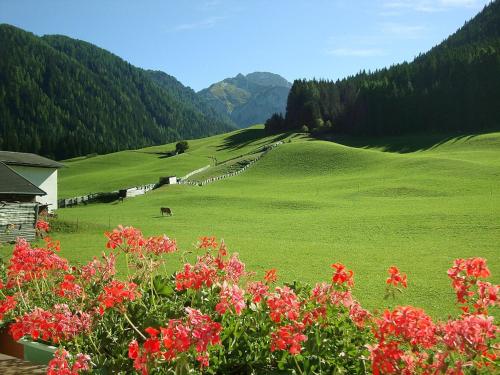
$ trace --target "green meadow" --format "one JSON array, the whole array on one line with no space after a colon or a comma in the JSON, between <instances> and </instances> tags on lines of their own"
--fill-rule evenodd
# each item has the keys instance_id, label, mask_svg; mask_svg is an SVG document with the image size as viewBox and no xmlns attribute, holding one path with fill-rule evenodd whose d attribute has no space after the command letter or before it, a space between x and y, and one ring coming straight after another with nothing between
<instances>
[{"instance_id":1,"label":"green meadow","mask_svg":"<svg viewBox=\"0 0 500 375\"><path fill-rule=\"evenodd\" d=\"M277 141L287 137L286 135L265 137L263 127L255 127L245 131L236 131L231 133L189 141L189 150L185 153L167 158L166 153L175 150L175 143L136 150L130 150L109 154L90 157L81 157L64 161L67 167L59 171L59 198L68 198L98 192L106 192L141 185L158 182L160 176L168 176L173 175L181 177L190 172L209 165L214 165L215 157L218 164L215 172L222 169L233 161L243 158L250 158L261 151L263 146ZM202 177L213 174L207 171Z\"/></svg>"},{"instance_id":2,"label":"green meadow","mask_svg":"<svg viewBox=\"0 0 500 375\"><path fill-rule=\"evenodd\" d=\"M248 268L262 276L265 269L276 268L283 281L299 280L313 283L331 278L331 263L342 262L355 271L355 294L362 304L371 309L400 304L410 304L424 308L432 315L443 318L455 313L454 296L446 272L455 258L479 256L487 258L494 282L500 282L500 133L435 139L427 137L371 141L342 139L338 142L315 140L299 134L265 137L261 126L191 142L187 154L166 158L162 153L174 149L174 144L69 161L60 173L60 195L64 197L154 182L162 175L181 175L210 163L214 156L221 162L260 152L263 146L281 140L285 142L267 154L244 173L203 187L183 185L165 186L143 196L127 199L123 203L93 204L58 210L60 225L68 225L65 230L53 234L61 242L63 255L74 261L85 261L105 249L103 232L119 224L136 226L148 235L164 233L177 240L181 251L191 251L199 236L212 235L225 240L230 250L238 252ZM394 301L383 301L387 268L395 264L409 277L409 287ZM167 270L174 271L179 265L180 253L167 258ZM173 217L161 217L161 206L171 207Z\"/></svg>"}]
</instances>

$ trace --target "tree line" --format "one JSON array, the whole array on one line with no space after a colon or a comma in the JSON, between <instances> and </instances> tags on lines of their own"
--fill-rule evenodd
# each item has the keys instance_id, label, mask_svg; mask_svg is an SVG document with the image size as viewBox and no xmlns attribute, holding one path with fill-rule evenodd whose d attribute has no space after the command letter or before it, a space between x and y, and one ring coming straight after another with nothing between
<instances>
[{"instance_id":1,"label":"tree line","mask_svg":"<svg viewBox=\"0 0 500 375\"><path fill-rule=\"evenodd\" d=\"M481 13L441 44L428 52L419 56L412 63L403 63L371 73L362 71L356 75L338 81L320 80L295 80L288 97L285 115L275 114L266 123L267 132L278 132L292 130L311 131L315 133L339 133L376 136L429 132L477 132L500 129L500 1L495 1L485 8Z\"/></svg>"}]
</instances>

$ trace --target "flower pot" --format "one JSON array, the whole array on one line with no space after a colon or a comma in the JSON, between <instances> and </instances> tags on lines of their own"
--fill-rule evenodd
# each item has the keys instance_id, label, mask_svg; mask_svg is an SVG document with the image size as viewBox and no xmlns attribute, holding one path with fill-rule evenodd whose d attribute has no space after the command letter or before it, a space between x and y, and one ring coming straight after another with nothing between
<instances>
[{"instance_id":1,"label":"flower pot","mask_svg":"<svg viewBox=\"0 0 500 375\"><path fill-rule=\"evenodd\" d=\"M0 323L0 353L4 354L21 359L25 358L24 357L24 350L23 346L15 341L8 332L8 323Z\"/></svg>"},{"instance_id":2,"label":"flower pot","mask_svg":"<svg viewBox=\"0 0 500 375\"><path fill-rule=\"evenodd\" d=\"M52 346L37 342L30 341L22 338L18 342L24 346L24 360L28 361L35 364L40 364L44 365L48 364L53 357L54 357L54 353L57 349L57 347Z\"/></svg>"}]
</instances>

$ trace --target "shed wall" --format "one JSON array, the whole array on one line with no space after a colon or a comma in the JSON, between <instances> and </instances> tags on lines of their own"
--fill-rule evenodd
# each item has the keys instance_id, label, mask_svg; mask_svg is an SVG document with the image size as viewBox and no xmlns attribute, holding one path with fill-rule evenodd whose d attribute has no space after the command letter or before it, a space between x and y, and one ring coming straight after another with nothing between
<instances>
[{"instance_id":1,"label":"shed wall","mask_svg":"<svg viewBox=\"0 0 500 375\"><path fill-rule=\"evenodd\" d=\"M35 224L37 219L38 203L0 203L0 242L4 243L9 242L14 242L18 237L22 237L29 241L34 241L36 233L35 228Z\"/></svg>"},{"instance_id":2,"label":"shed wall","mask_svg":"<svg viewBox=\"0 0 500 375\"><path fill-rule=\"evenodd\" d=\"M57 180L58 172L57 168L51 168L35 167L11 165L10 167L15 171L48 194L44 196L37 196L36 201L40 203L49 205L49 210L51 211L57 209L57 199L58 191Z\"/></svg>"}]
</instances>

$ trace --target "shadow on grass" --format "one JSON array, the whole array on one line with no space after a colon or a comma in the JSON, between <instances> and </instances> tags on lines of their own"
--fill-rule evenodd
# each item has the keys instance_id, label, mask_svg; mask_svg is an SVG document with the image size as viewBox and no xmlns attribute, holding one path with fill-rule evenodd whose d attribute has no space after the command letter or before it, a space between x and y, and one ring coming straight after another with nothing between
<instances>
[{"instance_id":1,"label":"shadow on grass","mask_svg":"<svg viewBox=\"0 0 500 375\"><path fill-rule=\"evenodd\" d=\"M223 144L217 148L218 151L222 150L233 149L240 149L253 142L266 136L264 129L259 129L249 128L251 129L246 129L231 135L225 138L225 140Z\"/></svg>"},{"instance_id":2,"label":"shadow on grass","mask_svg":"<svg viewBox=\"0 0 500 375\"><path fill-rule=\"evenodd\" d=\"M333 142L352 147L361 148L374 148L383 149L384 151L400 153L408 153L412 152L430 150L448 142L452 144L459 141L467 141L484 133L450 133L448 134L413 134L397 136L370 137L364 136L328 135L317 137L319 139Z\"/></svg>"},{"instance_id":3,"label":"shadow on grass","mask_svg":"<svg viewBox=\"0 0 500 375\"><path fill-rule=\"evenodd\" d=\"M132 150L132 152L145 154L150 155L158 155L158 158L162 159L167 158L169 158L178 155L178 154L175 150L169 151L146 151L136 150Z\"/></svg>"},{"instance_id":4,"label":"shadow on grass","mask_svg":"<svg viewBox=\"0 0 500 375\"><path fill-rule=\"evenodd\" d=\"M240 149L254 142L262 139L268 136L264 129L249 128L236 133L231 135L227 137L222 145L217 148L217 151L226 150L235 150ZM283 133L276 135L276 137L265 143L274 143L284 139L288 137L290 133Z\"/></svg>"}]
</instances>

